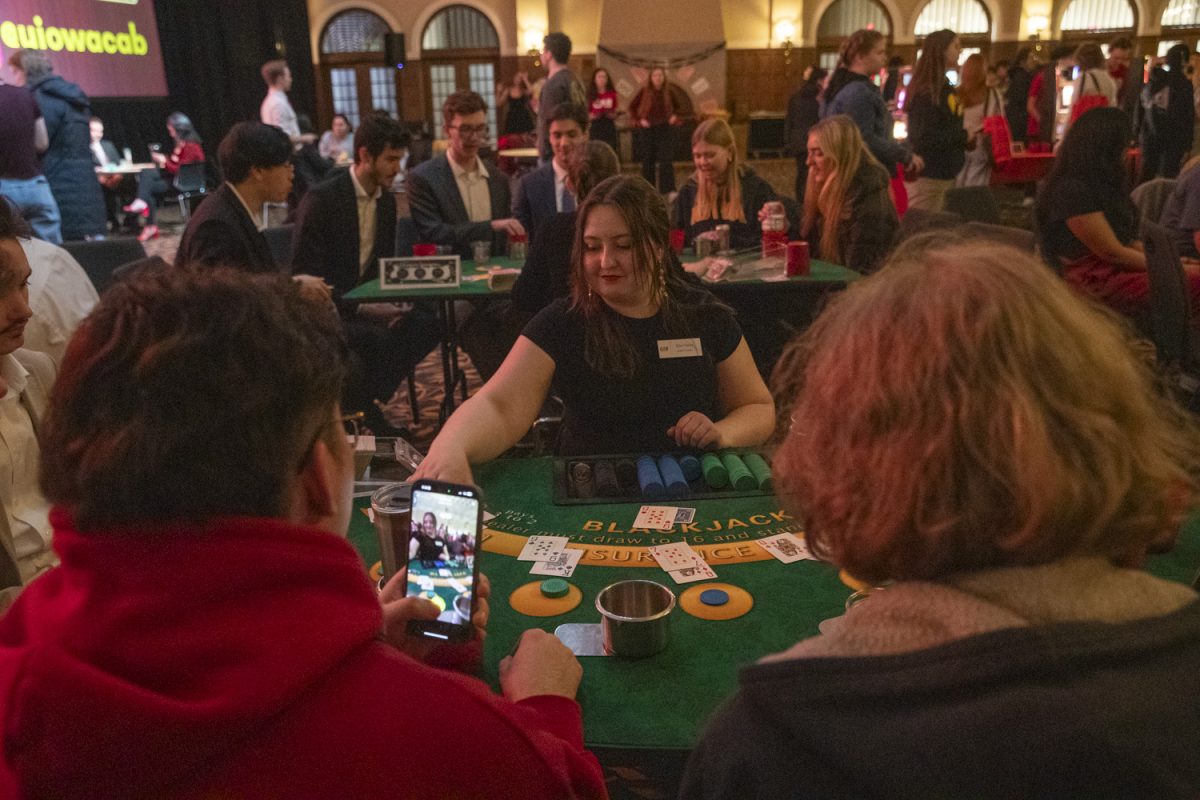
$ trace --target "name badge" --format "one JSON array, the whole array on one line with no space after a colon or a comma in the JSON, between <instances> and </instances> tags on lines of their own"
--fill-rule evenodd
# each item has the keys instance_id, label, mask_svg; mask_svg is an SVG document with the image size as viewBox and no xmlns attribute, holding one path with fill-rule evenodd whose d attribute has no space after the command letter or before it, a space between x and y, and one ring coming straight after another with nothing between
<instances>
[{"instance_id":1,"label":"name badge","mask_svg":"<svg viewBox=\"0 0 1200 800\"><path fill-rule=\"evenodd\" d=\"M700 338L689 338L685 339L658 340L658 350L660 359L697 357L702 356L702 347Z\"/></svg>"}]
</instances>

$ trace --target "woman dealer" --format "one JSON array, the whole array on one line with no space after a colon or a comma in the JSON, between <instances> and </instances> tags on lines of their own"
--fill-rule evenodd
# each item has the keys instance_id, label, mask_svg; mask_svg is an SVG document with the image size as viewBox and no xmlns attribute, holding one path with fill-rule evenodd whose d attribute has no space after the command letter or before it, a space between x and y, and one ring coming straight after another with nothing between
<instances>
[{"instance_id":1,"label":"woman dealer","mask_svg":"<svg viewBox=\"0 0 1200 800\"><path fill-rule=\"evenodd\" d=\"M472 466L499 456L527 432L553 385L566 406L557 450L565 454L662 451L673 447L715 448L753 446L767 440L774 427L774 406L731 311L703 290L692 287L669 261L669 228L665 204L649 184L640 178L618 175L597 185L580 208L574 251L570 298L555 301L532 320L495 376L449 419L415 476L470 482Z\"/></svg>"}]
</instances>

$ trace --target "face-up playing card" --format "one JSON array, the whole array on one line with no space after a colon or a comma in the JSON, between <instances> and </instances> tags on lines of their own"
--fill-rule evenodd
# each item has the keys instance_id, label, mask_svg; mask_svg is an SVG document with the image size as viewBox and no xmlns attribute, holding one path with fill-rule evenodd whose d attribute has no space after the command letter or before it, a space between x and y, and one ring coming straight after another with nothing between
<instances>
[{"instance_id":1,"label":"face-up playing card","mask_svg":"<svg viewBox=\"0 0 1200 800\"><path fill-rule=\"evenodd\" d=\"M703 562L699 554L689 545L683 542L676 542L668 544L654 546L650 548L651 555L664 570L671 571L687 568Z\"/></svg>"},{"instance_id":2,"label":"face-up playing card","mask_svg":"<svg viewBox=\"0 0 1200 800\"><path fill-rule=\"evenodd\" d=\"M774 536L757 540L757 544L777 559L784 563L791 563L804 559L814 559L803 540L791 533L785 533Z\"/></svg>"},{"instance_id":3,"label":"face-up playing card","mask_svg":"<svg viewBox=\"0 0 1200 800\"><path fill-rule=\"evenodd\" d=\"M677 524L682 524L691 523L695 517L695 509L679 507L676 511L674 522Z\"/></svg>"},{"instance_id":4,"label":"face-up playing card","mask_svg":"<svg viewBox=\"0 0 1200 800\"><path fill-rule=\"evenodd\" d=\"M661 530L670 530L675 522L675 517L678 510L676 507L643 505L633 523L633 528Z\"/></svg>"},{"instance_id":5,"label":"face-up playing card","mask_svg":"<svg viewBox=\"0 0 1200 800\"><path fill-rule=\"evenodd\" d=\"M565 549L569 537L549 536L529 536L517 559L523 561L548 561L552 555Z\"/></svg>"},{"instance_id":6,"label":"face-up playing card","mask_svg":"<svg viewBox=\"0 0 1200 800\"><path fill-rule=\"evenodd\" d=\"M703 580L713 579L717 577L715 571L705 562L701 560L689 566L682 569L668 571L668 573L676 583L688 583Z\"/></svg>"},{"instance_id":7,"label":"face-up playing card","mask_svg":"<svg viewBox=\"0 0 1200 800\"><path fill-rule=\"evenodd\" d=\"M568 548L555 553L551 558L544 561L536 562L531 570L530 574L555 576L565 578L571 577L577 566L584 552L583 550Z\"/></svg>"}]
</instances>

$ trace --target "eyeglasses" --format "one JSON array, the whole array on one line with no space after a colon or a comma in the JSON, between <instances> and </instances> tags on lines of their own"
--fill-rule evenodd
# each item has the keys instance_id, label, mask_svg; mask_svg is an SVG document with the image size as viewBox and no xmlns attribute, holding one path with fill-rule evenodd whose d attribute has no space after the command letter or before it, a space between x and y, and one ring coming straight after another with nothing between
<instances>
[{"instance_id":1,"label":"eyeglasses","mask_svg":"<svg viewBox=\"0 0 1200 800\"><path fill-rule=\"evenodd\" d=\"M486 136L488 129L488 124L484 124L476 126L459 125L447 127L452 130L458 130L461 136L465 137L476 136Z\"/></svg>"}]
</instances>

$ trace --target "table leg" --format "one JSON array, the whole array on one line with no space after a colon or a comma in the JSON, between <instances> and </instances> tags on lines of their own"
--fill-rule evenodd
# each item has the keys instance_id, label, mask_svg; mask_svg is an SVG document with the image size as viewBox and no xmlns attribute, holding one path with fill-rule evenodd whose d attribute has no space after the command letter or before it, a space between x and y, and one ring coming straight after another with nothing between
<instances>
[{"instance_id":1,"label":"table leg","mask_svg":"<svg viewBox=\"0 0 1200 800\"><path fill-rule=\"evenodd\" d=\"M457 349L453 300L445 299L439 302L438 314L442 329L441 355L443 376L443 400L439 410L439 428L454 411L455 405L453 396L457 355Z\"/></svg>"}]
</instances>

